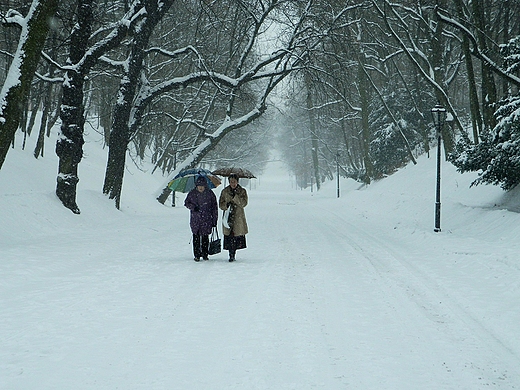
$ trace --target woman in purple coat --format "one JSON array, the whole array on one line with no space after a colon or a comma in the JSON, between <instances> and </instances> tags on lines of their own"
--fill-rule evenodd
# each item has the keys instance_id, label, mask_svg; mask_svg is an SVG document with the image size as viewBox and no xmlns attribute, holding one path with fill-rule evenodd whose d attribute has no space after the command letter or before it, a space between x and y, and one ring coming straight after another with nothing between
<instances>
[{"instance_id":1,"label":"woman in purple coat","mask_svg":"<svg viewBox=\"0 0 520 390\"><path fill-rule=\"evenodd\" d=\"M199 262L201 256L204 260L208 260L209 236L212 232L212 228L217 226L218 213L218 209L216 197L212 190L208 188L207 182L204 177L200 176L196 180L196 187L189 192L187 196L184 204L190 211L190 225L193 235L193 246L194 260Z\"/></svg>"}]
</instances>

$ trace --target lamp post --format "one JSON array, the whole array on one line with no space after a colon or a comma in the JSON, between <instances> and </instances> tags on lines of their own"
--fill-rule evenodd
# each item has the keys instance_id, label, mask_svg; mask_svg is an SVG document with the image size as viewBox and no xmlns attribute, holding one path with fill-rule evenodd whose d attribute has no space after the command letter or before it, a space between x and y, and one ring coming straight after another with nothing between
<instances>
[{"instance_id":1,"label":"lamp post","mask_svg":"<svg viewBox=\"0 0 520 390\"><path fill-rule=\"evenodd\" d=\"M176 169L177 161L177 150L175 147L174 154L174 160L173 167L174 171ZM176 207L176 192L174 191L172 191L172 207Z\"/></svg>"},{"instance_id":2,"label":"lamp post","mask_svg":"<svg viewBox=\"0 0 520 390\"><path fill-rule=\"evenodd\" d=\"M442 139L441 130L443 124L446 118L446 112L445 108L438 104L433 108L432 107L431 112L433 119L434 124L436 128L437 142L437 168L436 191L435 214L435 225L434 232L441 232L440 224L441 206L440 198L441 162L441 143Z\"/></svg>"},{"instance_id":3,"label":"lamp post","mask_svg":"<svg viewBox=\"0 0 520 390\"><path fill-rule=\"evenodd\" d=\"M338 149L336 156L336 160L337 186L337 198L340 198L340 175L339 164L339 160L340 154Z\"/></svg>"}]
</instances>

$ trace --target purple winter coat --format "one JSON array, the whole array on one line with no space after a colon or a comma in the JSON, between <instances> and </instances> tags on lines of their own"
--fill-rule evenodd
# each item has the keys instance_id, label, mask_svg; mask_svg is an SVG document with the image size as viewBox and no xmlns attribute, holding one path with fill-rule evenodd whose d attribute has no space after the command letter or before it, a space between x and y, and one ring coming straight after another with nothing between
<instances>
[{"instance_id":1,"label":"purple winter coat","mask_svg":"<svg viewBox=\"0 0 520 390\"><path fill-rule=\"evenodd\" d=\"M199 192L196 187L189 192L187 196L184 204L190 211L190 226L193 234L202 235L211 235L212 227L217 226L218 213L218 209L216 197L213 191L206 186L204 192Z\"/></svg>"}]
</instances>

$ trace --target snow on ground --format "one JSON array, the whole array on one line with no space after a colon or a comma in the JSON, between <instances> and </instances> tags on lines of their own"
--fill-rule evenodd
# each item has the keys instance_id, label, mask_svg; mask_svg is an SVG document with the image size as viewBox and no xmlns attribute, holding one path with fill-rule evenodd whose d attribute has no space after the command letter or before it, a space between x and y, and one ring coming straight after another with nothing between
<instances>
[{"instance_id":1,"label":"snow on ground","mask_svg":"<svg viewBox=\"0 0 520 390\"><path fill-rule=\"evenodd\" d=\"M225 252L197 264L192 259L187 209L182 206L184 195L177 196L178 208L159 204L152 196L166 178L137 170L129 159L124 183L121 212L101 192L107 152L90 136L79 174L78 201L83 214L75 215L61 206L54 194L57 161L52 151L54 144L47 145L45 158L37 160L18 147L10 151L0 175L0 389L98 389L358 389L363 390L520 389L520 262L519 258L520 210L517 193L506 194L496 187L468 187L475 175L459 175L449 163L442 163L442 232L434 234L435 158L423 157L390 177L365 187L348 179L341 182L341 197L337 200L335 182L326 183L320 193L298 190L281 162L272 162L264 174L247 185L250 201L246 209L250 231L247 249L237 252L237 263L229 263Z\"/></svg>"}]
</instances>

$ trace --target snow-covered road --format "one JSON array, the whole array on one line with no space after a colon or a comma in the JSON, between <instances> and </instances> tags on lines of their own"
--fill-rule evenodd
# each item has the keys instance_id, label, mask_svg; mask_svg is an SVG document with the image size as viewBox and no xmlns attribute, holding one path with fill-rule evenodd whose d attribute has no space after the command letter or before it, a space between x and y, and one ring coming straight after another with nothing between
<instances>
[{"instance_id":1,"label":"snow-covered road","mask_svg":"<svg viewBox=\"0 0 520 390\"><path fill-rule=\"evenodd\" d=\"M237 263L229 263L224 252L203 263L192 262L187 209L162 206L153 200L139 208L133 199L121 213L95 191L83 192L81 217L65 212L50 193L3 194L0 201L11 205L12 215L3 208L4 218L13 225L3 230L0 248L0 345L0 388L12 390L43 389L358 389L365 390L514 389L520 387L519 296L520 269L516 256L518 246L507 244L498 251L490 245L500 217L511 224L510 235L515 236L516 216L499 210L484 212L454 200L445 202L450 228L436 235L420 217L423 207L432 201L400 190L400 182L390 188L393 178L363 190L348 190L342 199L289 189L286 183L261 181L262 185L249 190L250 203L246 209L249 224L248 249L237 252ZM466 218L489 218L485 225L468 228ZM45 207L31 207L39 200Z\"/></svg>"},{"instance_id":2,"label":"snow-covered road","mask_svg":"<svg viewBox=\"0 0 520 390\"><path fill-rule=\"evenodd\" d=\"M480 301L469 302L461 289L457 274L435 274L436 270L431 264L443 260L438 253L424 253L425 245L412 246L413 242L403 242L403 236L387 234L384 224L380 229L371 220L368 224L349 210L330 209L330 202L307 201L304 195L301 200L294 198L290 203L284 200L260 199L260 210L271 210L253 216L262 226L261 248L267 248L268 257L276 261L277 266L271 270L271 289L276 296L275 301L287 300L290 304L279 313L281 323L291 319L295 329L303 331L296 340L312 344L307 350L321 352L308 355L320 356L321 365L331 371L330 381L322 383L325 388L390 389L430 389L449 388L472 389L491 385L508 388L510 376L518 378L518 344L512 345L507 336L498 334L487 319L478 317ZM312 372L313 359L303 359L300 365L294 362L294 371ZM288 349L302 347L298 341ZM273 215L280 222L273 223Z\"/></svg>"}]
</instances>

